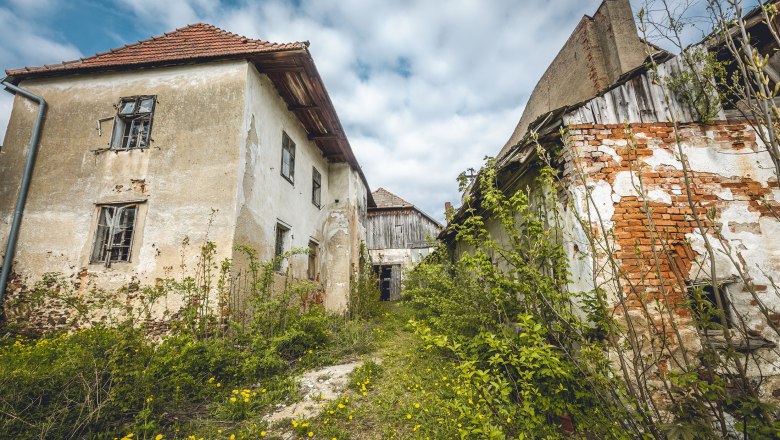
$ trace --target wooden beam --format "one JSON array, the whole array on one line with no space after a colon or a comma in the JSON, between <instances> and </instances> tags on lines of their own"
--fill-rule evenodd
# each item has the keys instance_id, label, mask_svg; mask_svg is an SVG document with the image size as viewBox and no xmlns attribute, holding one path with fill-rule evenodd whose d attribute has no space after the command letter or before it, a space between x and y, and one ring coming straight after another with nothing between
<instances>
[{"instance_id":1,"label":"wooden beam","mask_svg":"<svg viewBox=\"0 0 780 440\"><path fill-rule=\"evenodd\" d=\"M260 73L284 73L299 72L303 72L305 68L298 66L291 66L287 67L283 66L273 67L263 67L259 68Z\"/></svg>"},{"instance_id":2,"label":"wooden beam","mask_svg":"<svg viewBox=\"0 0 780 440\"><path fill-rule=\"evenodd\" d=\"M307 136L309 140L315 140L332 139L336 139L339 137L337 134L331 133L311 133Z\"/></svg>"},{"instance_id":3,"label":"wooden beam","mask_svg":"<svg viewBox=\"0 0 780 440\"><path fill-rule=\"evenodd\" d=\"M316 104L312 105L306 105L290 104L292 105L288 105L288 110L290 111L307 110L311 110L317 109L321 108Z\"/></svg>"}]
</instances>

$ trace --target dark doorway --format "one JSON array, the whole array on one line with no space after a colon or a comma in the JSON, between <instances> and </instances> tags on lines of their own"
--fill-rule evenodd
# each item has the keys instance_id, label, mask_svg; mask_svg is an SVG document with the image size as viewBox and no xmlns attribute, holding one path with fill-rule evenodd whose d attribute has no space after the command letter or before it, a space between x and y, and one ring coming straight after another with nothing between
<instances>
[{"instance_id":1,"label":"dark doorway","mask_svg":"<svg viewBox=\"0 0 780 440\"><path fill-rule=\"evenodd\" d=\"M378 279L380 294L380 299L383 301L395 300L400 298L400 265L374 265L374 271Z\"/></svg>"}]
</instances>

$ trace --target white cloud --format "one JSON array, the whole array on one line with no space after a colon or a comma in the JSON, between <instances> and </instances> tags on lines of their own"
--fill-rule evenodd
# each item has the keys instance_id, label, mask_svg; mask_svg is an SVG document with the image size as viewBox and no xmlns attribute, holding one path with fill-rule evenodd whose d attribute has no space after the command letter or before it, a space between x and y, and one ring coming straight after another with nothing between
<instances>
[{"instance_id":1,"label":"white cloud","mask_svg":"<svg viewBox=\"0 0 780 440\"><path fill-rule=\"evenodd\" d=\"M384 187L441 219L444 201L460 204L455 177L468 167L479 168L485 155L496 155L513 131L532 88L584 14L594 14L601 0L539 0L519 2L512 0L455 0L444 2L409 0L390 2L383 0L268 0L261 2L244 0L231 4L202 0L115 0L114 6L133 17L134 26L146 36L166 32L193 22L208 22L235 33L274 42L311 41L310 49L372 189ZM48 63L78 56L77 48L39 36L42 30L27 22L16 23L1 14L10 10L0 8L0 39L24 42L26 58L0 47L0 65ZM51 0L35 0L36 4L45 4ZM632 0L636 11L641 0ZM0 118L4 110L0 100ZM27 2L12 0L15 5Z\"/></svg>"},{"instance_id":2,"label":"white cloud","mask_svg":"<svg viewBox=\"0 0 780 440\"><path fill-rule=\"evenodd\" d=\"M4 69L55 63L80 57L81 53L75 46L66 42L59 42L47 34L47 27L39 24L40 14L52 13L55 8L51 1L43 0L28 1L15 0L10 3L8 7L0 7L0 41L5 42L0 48L0 68ZM12 95L0 89L0 142L3 141L11 111ZM0 77L5 77L3 72Z\"/></svg>"}]
</instances>

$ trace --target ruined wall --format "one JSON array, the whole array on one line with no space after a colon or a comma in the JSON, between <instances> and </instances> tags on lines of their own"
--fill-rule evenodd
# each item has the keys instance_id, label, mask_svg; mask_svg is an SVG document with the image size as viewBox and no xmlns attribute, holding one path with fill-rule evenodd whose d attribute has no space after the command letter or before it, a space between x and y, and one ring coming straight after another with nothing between
<instances>
[{"instance_id":1,"label":"ruined wall","mask_svg":"<svg viewBox=\"0 0 780 440\"><path fill-rule=\"evenodd\" d=\"M329 164L313 141L308 140L307 132L279 95L272 83L266 76L258 73L254 66L247 64L247 84L243 128L242 152L239 164L238 196L236 210L237 220L235 242L255 249L260 259L266 262L274 257L275 247L275 229L279 222L290 228L288 241L285 245L285 250L300 248L307 249L310 239L320 245L324 242L323 228L332 196L329 183ZM296 145L294 178L292 183L281 175L282 145L283 132L287 134ZM294 279L307 279L308 256L300 253L288 259L286 267ZM313 166L321 173L321 207L312 204L312 184ZM241 252L236 252L236 260L240 266ZM327 256L321 254L319 261L320 267Z\"/></svg>"},{"instance_id":2,"label":"ruined wall","mask_svg":"<svg viewBox=\"0 0 780 440\"><path fill-rule=\"evenodd\" d=\"M217 62L206 64L25 81L20 85L45 98L49 105L15 258L13 287L35 283L47 272L61 272L86 296L94 285L109 290L132 284L153 285L157 279L189 273L195 269L199 248L206 238L217 243L217 259L230 257L235 228L236 184L242 131L246 67L245 62ZM37 109L29 100L16 96L0 162L0 244L4 250L33 122ZM136 201L140 204L129 263L90 264L90 253L94 243L99 204ZM119 98L136 95L157 95L150 147L142 150L108 151L113 121L102 122L97 130L98 119L114 116ZM174 310L179 304L172 298L165 306Z\"/></svg>"},{"instance_id":3,"label":"ruined wall","mask_svg":"<svg viewBox=\"0 0 780 440\"><path fill-rule=\"evenodd\" d=\"M326 263L322 267L323 279L325 283L325 292L324 305L328 310L342 312L346 310L350 291L351 277L355 275L359 267L360 247L366 240L367 190L359 174L346 163L330 163L328 173L331 197L327 200L323 199L323 203L327 203L327 217L324 229L324 247L323 258Z\"/></svg>"},{"instance_id":4,"label":"ruined wall","mask_svg":"<svg viewBox=\"0 0 780 440\"><path fill-rule=\"evenodd\" d=\"M511 137L501 151L499 157L503 156L509 149L520 141L533 121L542 114L560 107L587 100L612 83L623 73L642 64L645 57L646 48L638 36L630 5L628 0L605 0L592 17L584 16L540 79L529 98L520 120Z\"/></svg>"},{"instance_id":5,"label":"ruined wall","mask_svg":"<svg viewBox=\"0 0 780 440\"><path fill-rule=\"evenodd\" d=\"M705 235L715 248L717 273L738 316L754 339L776 343L780 341L757 306L758 302L748 290L737 267L751 280L758 298L771 309L769 320L780 323L780 300L769 278L780 276L780 191L767 153L750 126L743 122L720 121L712 124L688 123L680 125L681 146L690 168L689 179L694 207L689 206L684 174L671 124L661 122L628 124L585 124L569 125L564 175L574 209L564 213L569 223L566 249L570 257L573 276L572 290L583 291L599 288L607 291L617 316L637 317L642 306L649 307L661 323L663 314L671 312L680 326L684 343L694 349L700 342L685 304L687 284L708 282L710 276L709 261L697 220L705 229ZM775 376L764 384L764 393L773 394L779 387L776 351L763 350L764 365L749 364L750 374ZM653 332L664 332L660 327L641 330L650 348ZM588 242L589 234L597 239L594 253ZM617 264L617 273L609 266L610 255ZM591 231L581 229L580 224L590 225Z\"/></svg>"}]
</instances>

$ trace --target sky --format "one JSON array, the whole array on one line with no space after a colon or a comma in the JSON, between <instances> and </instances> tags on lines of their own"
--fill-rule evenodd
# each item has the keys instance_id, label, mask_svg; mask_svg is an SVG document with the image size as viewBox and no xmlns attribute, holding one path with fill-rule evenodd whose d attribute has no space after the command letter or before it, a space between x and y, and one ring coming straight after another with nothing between
<instances>
[{"instance_id":1,"label":"sky","mask_svg":"<svg viewBox=\"0 0 780 440\"><path fill-rule=\"evenodd\" d=\"M311 52L354 151L372 190L382 187L413 203L442 222L445 201L460 205L456 176L468 168L479 169L486 156L495 156L513 132L533 87L584 14L594 14L601 0L450 0L446 1L406 0L227 0L0 0L0 69L56 63L91 55L167 32L191 23L206 22L240 35L275 42L309 41ZM4 137L13 95L0 91L0 141ZM644 0L631 0L636 12Z\"/></svg>"}]
</instances>

